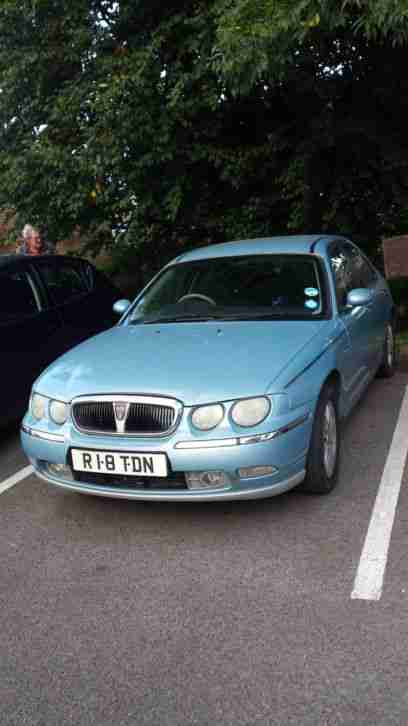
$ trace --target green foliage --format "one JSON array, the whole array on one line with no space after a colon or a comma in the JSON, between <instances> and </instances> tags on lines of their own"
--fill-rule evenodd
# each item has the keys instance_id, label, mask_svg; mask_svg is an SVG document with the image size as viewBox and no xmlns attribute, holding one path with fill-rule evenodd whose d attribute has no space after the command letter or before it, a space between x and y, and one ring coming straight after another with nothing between
<instances>
[{"instance_id":1,"label":"green foliage","mask_svg":"<svg viewBox=\"0 0 408 726\"><path fill-rule=\"evenodd\" d=\"M399 277L387 280L393 297L394 303L398 306L405 305L408 309L408 277Z\"/></svg>"},{"instance_id":2,"label":"green foliage","mask_svg":"<svg viewBox=\"0 0 408 726\"><path fill-rule=\"evenodd\" d=\"M235 238L294 232L334 231L350 234L370 252L376 251L380 236L397 233L408 207L408 145L406 131L408 84L405 59L408 16L408 0L343 1L303 0L168 0L120 0L3 0L0 7L0 207L16 208L20 228L25 222L46 223L50 239L68 238L79 224L87 250L111 247L115 266L130 266L140 283L171 257L195 245Z\"/></svg>"},{"instance_id":3,"label":"green foliage","mask_svg":"<svg viewBox=\"0 0 408 726\"><path fill-rule=\"evenodd\" d=\"M259 79L275 77L284 77L297 62L305 47L311 46L323 36L331 36L341 39L346 33L359 43L361 39L369 42L405 45L408 39L408 4L407 0L325 0L224 0L218 9L217 44L215 55L218 65L236 88L247 88Z\"/></svg>"},{"instance_id":4,"label":"green foliage","mask_svg":"<svg viewBox=\"0 0 408 726\"><path fill-rule=\"evenodd\" d=\"M0 248L3 247L10 247L11 245L15 246L16 244L16 240L15 235L10 235L2 239L0 239Z\"/></svg>"},{"instance_id":5,"label":"green foliage","mask_svg":"<svg viewBox=\"0 0 408 726\"><path fill-rule=\"evenodd\" d=\"M400 277L388 280L388 282L393 299L397 309L398 317L398 331L408 331L408 277ZM404 338L400 336L399 342L406 345L408 342L405 338L406 338L408 334L407 332Z\"/></svg>"}]
</instances>

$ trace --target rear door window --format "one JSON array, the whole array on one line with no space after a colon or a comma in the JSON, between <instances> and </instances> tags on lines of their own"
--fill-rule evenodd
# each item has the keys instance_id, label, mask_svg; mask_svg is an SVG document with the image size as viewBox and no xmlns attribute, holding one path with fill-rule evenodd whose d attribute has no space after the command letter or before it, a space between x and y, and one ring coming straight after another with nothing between
<instances>
[{"instance_id":1,"label":"rear door window","mask_svg":"<svg viewBox=\"0 0 408 726\"><path fill-rule=\"evenodd\" d=\"M58 305L70 302L89 292L89 284L85 275L83 275L80 267L65 260L56 264L47 262L38 266L39 271L54 303Z\"/></svg>"},{"instance_id":2,"label":"rear door window","mask_svg":"<svg viewBox=\"0 0 408 726\"><path fill-rule=\"evenodd\" d=\"M41 304L40 295L32 276L25 271L2 271L0 274L0 320L5 321L32 316L41 311Z\"/></svg>"}]
</instances>

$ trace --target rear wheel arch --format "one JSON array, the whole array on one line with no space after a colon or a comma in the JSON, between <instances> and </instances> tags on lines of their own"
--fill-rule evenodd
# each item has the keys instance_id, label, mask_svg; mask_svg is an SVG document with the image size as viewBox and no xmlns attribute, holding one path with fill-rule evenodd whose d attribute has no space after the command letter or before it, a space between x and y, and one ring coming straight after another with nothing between
<instances>
[{"instance_id":1,"label":"rear wheel arch","mask_svg":"<svg viewBox=\"0 0 408 726\"><path fill-rule=\"evenodd\" d=\"M326 385L333 385L336 390L339 394L341 386L341 376L338 370L334 369L327 377L324 383L323 382L322 388Z\"/></svg>"}]
</instances>

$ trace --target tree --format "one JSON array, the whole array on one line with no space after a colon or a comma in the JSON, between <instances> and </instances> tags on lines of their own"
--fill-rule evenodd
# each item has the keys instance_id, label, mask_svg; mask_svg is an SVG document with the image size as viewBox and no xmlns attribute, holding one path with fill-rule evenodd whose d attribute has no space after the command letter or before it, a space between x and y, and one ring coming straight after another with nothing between
<instances>
[{"instance_id":1,"label":"tree","mask_svg":"<svg viewBox=\"0 0 408 726\"><path fill-rule=\"evenodd\" d=\"M132 254L148 275L171 256L193 245L233 238L303 231L340 231L365 237L367 244L393 229L406 204L408 161L405 126L408 94L405 66L406 16L400 2L313 2L309 0L284 1L168 0L120 0L4 0L0 8L0 207L16 208L20 222L46 222L51 238L68 237L78 224L90 246L110 245L127 265Z\"/></svg>"},{"instance_id":2,"label":"tree","mask_svg":"<svg viewBox=\"0 0 408 726\"><path fill-rule=\"evenodd\" d=\"M226 0L220 12L217 34L216 64L237 95L246 94L248 88L261 84L266 88L281 87L291 121L287 140L291 145L286 170L282 176L284 194L290 201L290 227L305 231L340 230L362 237L367 247L382 234L394 232L408 207L407 138L405 129L407 121L407 77L405 57L408 34L408 3L394 0L346 0L342 2L311 0L239 0L233 3Z\"/></svg>"},{"instance_id":3,"label":"tree","mask_svg":"<svg viewBox=\"0 0 408 726\"><path fill-rule=\"evenodd\" d=\"M323 37L341 40L345 36L358 46L361 42L404 46L408 39L408 4L407 0L308 0L225 0L220 5L218 18L216 56L218 65L235 87L247 87L266 77L280 78L290 71L291 66L297 63L299 53L305 48L311 48ZM337 60L341 62L341 54L337 51Z\"/></svg>"}]
</instances>

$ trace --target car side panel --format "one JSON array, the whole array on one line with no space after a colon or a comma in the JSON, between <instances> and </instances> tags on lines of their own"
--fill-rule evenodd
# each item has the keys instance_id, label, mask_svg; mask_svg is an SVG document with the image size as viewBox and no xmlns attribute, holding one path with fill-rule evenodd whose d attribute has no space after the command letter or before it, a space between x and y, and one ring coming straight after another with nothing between
<instances>
[{"instance_id":1,"label":"car side panel","mask_svg":"<svg viewBox=\"0 0 408 726\"><path fill-rule=\"evenodd\" d=\"M340 417L346 417L362 394L374 375L375 371L370 371L365 378L361 380L359 388L351 385L352 378L355 377L355 352L347 329L341 320L337 319L325 330L325 337L321 344L320 349L316 346L313 356L309 350L307 359L295 361L285 372L285 383L282 379L274 385L281 385L289 397L291 410L296 411L307 405L313 417L319 395L325 382L332 376L338 381L339 391L338 405Z\"/></svg>"},{"instance_id":2,"label":"car side panel","mask_svg":"<svg viewBox=\"0 0 408 726\"><path fill-rule=\"evenodd\" d=\"M1 352L1 368L3 384L3 411L0 416L1 421L10 421L22 415L27 407L31 386L33 382L42 371L56 356L61 325L59 317L55 311L49 311L45 310L23 319L4 322L0 322L0 336L2 341Z\"/></svg>"}]
</instances>

